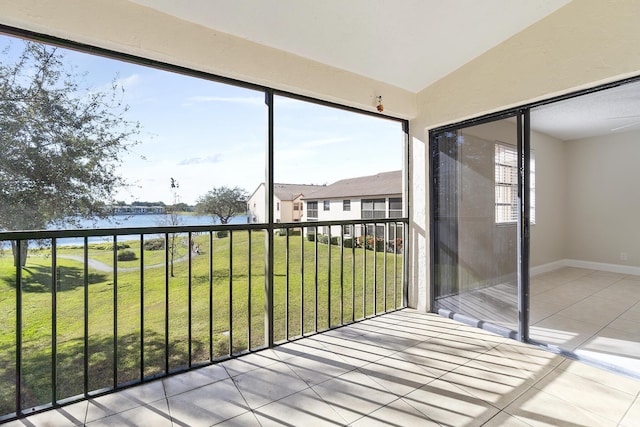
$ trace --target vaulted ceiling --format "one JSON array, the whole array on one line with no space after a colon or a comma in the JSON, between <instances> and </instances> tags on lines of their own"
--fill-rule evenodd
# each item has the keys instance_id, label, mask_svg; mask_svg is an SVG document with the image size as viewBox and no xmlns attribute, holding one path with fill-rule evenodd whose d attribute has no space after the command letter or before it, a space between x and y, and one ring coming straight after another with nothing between
<instances>
[{"instance_id":1,"label":"vaulted ceiling","mask_svg":"<svg viewBox=\"0 0 640 427\"><path fill-rule=\"evenodd\" d=\"M253 0L130 0L136 3L190 22L358 74L411 91L417 92L568 3L571 0L453 0Z\"/></svg>"}]
</instances>

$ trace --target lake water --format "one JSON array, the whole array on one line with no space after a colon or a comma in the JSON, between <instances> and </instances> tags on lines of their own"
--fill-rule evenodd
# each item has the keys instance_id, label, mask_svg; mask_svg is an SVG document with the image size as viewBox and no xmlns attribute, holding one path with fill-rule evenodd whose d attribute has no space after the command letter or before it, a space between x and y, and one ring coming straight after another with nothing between
<instances>
[{"instance_id":1,"label":"lake water","mask_svg":"<svg viewBox=\"0 0 640 427\"><path fill-rule=\"evenodd\" d=\"M124 228L133 227L137 228L146 227L158 227L171 225L170 215L158 214L149 214L145 215L116 215L107 220L87 220L81 221L81 228L89 229L94 228ZM178 225L182 226L219 224L219 221L214 221L211 216L187 215L178 215ZM59 245L83 245L83 238L66 238L57 240ZM112 241L113 237L92 236L88 238L89 243L96 243ZM247 224L247 217L243 215L234 217L229 222L229 224ZM125 240L130 239L126 236L120 236L118 240ZM147 237L152 238L152 234Z\"/></svg>"},{"instance_id":2,"label":"lake water","mask_svg":"<svg viewBox=\"0 0 640 427\"><path fill-rule=\"evenodd\" d=\"M171 225L170 215L162 214L146 214L144 215L115 215L109 220L97 220L94 224L91 220L83 221L82 228L114 228L137 227L154 227ZM211 216L187 215L178 215L178 225L202 225L219 224L219 221L214 221ZM243 215L231 218L229 224L243 224L247 223L247 217Z\"/></svg>"}]
</instances>

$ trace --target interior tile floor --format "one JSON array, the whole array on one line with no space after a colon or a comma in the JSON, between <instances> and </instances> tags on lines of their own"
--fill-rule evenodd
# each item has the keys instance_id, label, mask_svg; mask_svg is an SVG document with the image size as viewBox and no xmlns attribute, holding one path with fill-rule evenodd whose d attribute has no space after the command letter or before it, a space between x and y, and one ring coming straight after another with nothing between
<instances>
[{"instance_id":1,"label":"interior tile floor","mask_svg":"<svg viewBox=\"0 0 640 427\"><path fill-rule=\"evenodd\" d=\"M548 344L561 350L568 350L584 360L593 361L640 378L640 276L627 275L594 270L567 267L532 277L531 282L530 311L530 339Z\"/></svg>"},{"instance_id":2,"label":"interior tile floor","mask_svg":"<svg viewBox=\"0 0 640 427\"><path fill-rule=\"evenodd\" d=\"M99 426L310 426L399 426L428 425L471 426L640 426L640 381L586 364L438 316L405 309L214 365L10 422L8 426L82 425ZM578 272L566 271L567 279L578 276Z\"/></svg>"}]
</instances>

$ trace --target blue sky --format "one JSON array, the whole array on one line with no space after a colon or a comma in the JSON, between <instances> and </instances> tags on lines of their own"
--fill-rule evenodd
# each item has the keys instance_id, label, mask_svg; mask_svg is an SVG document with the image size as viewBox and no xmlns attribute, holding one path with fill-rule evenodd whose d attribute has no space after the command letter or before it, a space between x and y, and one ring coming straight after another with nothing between
<instances>
[{"instance_id":1,"label":"blue sky","mask_svg":"<svg viewBox=\"0 0 640 427\"><path fill-rule=\"evenodd\" d=\"M171 202L170 177L176 178L180 186L178 193L181 201L191 204L215 186L240 186L250 193L265 179L266 147L266 112L263 93L78 52L65 50L66 63L81 73L86 72L84 85L106 89L115 78L124 89L124 102L130 106L127 117L141 124L140 142L124 159L119 171L131 185L119 192L117 199L129 203L135 200ZM275 97L275 182L310 184L323 184L350 177L366 175L402 168L402 135L400 123L330 108L283 97ZM0 35L0 51L7 45L9 38ZM13 49L19 52L21 42L13 38Z\"/></svg>"}]
</instances>

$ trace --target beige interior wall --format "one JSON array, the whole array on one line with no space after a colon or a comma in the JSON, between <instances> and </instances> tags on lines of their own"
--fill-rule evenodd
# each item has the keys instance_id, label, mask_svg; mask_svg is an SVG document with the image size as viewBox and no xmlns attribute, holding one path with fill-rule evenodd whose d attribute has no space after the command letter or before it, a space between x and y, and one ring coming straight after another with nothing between
<instances>
[{"instance_id":1,"label":"beige interior wall","mask_svg":"<svg viewBox=\"0 0 640 427\"><path fill-rule=\"evenodd\" d=\"M415 94L405 90L297 56L186 22L124 0L0 0L0 23L70 40L241 80L319 98L376 112L377 96L384 95L385 114L399 117L410 118L416 115Z\"/></svg>"},{"instance_id":2,"label":"beige interior wall","mask_svg":"<svg viewBox=\"0 0 640 427\"><path fill-rule=\"evenodd\" d=\"M460 290L493 285L509 280L508 276L515 276L517 269L517 229L515 224L495 225L495 148L496 140L506 142L514 138L497 138L485 129L486 124L471 128L463 129L462 134L465 140L464 144L460 147L460 182L458 202L458 256L460 267Z\"/></svg>"},{"instance_id":3,"label":"beige interior wall","mask_svg":"<svg viewBox=\"0 0 640 427\"><path fill-rule=\"evenodd\" d=\"M640 183L640 168L637 163L640 158L640 131L629 132L566 142L568 225L568 243L567 258L578 260L640 267L640 197L638 197L638 183ZM621 258L623 252L627 254L627 261Z\"/></svg>"},{"instance_id":4,"label":"beige interior wall","mask_svg":"<svg viewBox=\"0 0 640 427\"><path fill-rule=\"evenodd\" d=\"M531 141L536 161L536 223L531 226L531 267L568 259L591 262L633 266L640 266L640 198L636 197L640 180L640 169L636 166L640 155L640 131L622 133L565 142L537 132L532 132ZM467 250L461 255L469 265L485 265L480 248L493 246L497 254L496 234L486 235L491 229L476 221L475 226L469 223L461 227L461 243L474 250ZM487 180L488 173L492 171L486 170L484 174L476 174L475 180L469 175L467 186L467 200L461 206L461 217L485 216L490 202L468 198L483 191L489 191ZM464 130L484 140L515 143L515 124L503 120ZM487 165L482 150L489 152L491 147L484 147L481 140L475 161ZM472 257L475 252L478 259Z\"/></svg>"},{"instance_id":5,"label":"beige interior wall","mask_svg":"<svg viewBox=\"0 0 640 427\"><path fill-rule=\"evenodd\" d=\"M485 279L507 275L513 270L517 248L514 226L495 226L494 221L494 182L493 143L497 141L515 145L517 136L516 123L511 120L502 120L464 129L463 133L477 137L478 141L465 141L478 144L477 150L471 153L466 149L465 157L474 157L477 171L466 178L463 193L465 199L460 206L468 212L461 211L460 217L478 217L473 221L469 221L460 228L460 245L463 252L461 258L480 273L479 277ZM564 142L537 132L531 132L531 145L536 161L536 223L531 225L531 266L534 267L566 258L566 187ZM494 259L490 262L486 257L490 255Z\"/></svg>"},{"instance_id":6,"label":"beige interior wall","mask_svg":"<svg viewBox=\"0 0 640 427\"><path fill-rule=\"evenodd\" d=\"M535 222L530 228L531 237L530 244L530 266L535 267L567 258L567 187L565 142L538 132L531 131L531 146L535 158L536 178L535 195L536 199ZM517 133L515 119L497 121L469 128L468 132L487 140L504 142L513 145L517 143Z\"/></svg>"},{"instance_id":7,"label":"beige interior wall","mask_svg":"<svg viewBox=\"0 0 640 427\"><path fill-rule=\"evenodd\" d=\"M535 267L561 260L567 258L567 227L568 221L567 208L567 196L569 192L567 188L566 163L568 157L564 142L541 133L531 132L531 146L534 151L536 174L536 188L535 192L536 202L536 223L530 227L530 266Z\"/></svg>"}]
</instances>

